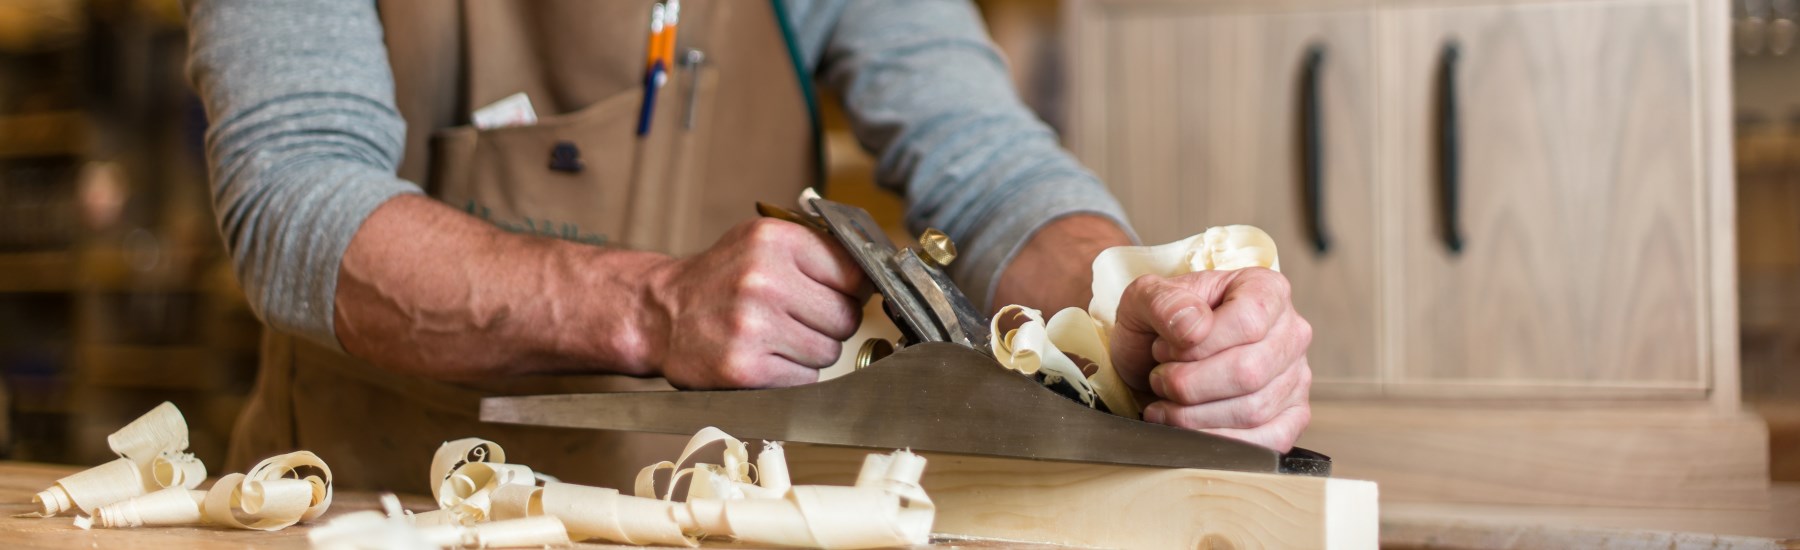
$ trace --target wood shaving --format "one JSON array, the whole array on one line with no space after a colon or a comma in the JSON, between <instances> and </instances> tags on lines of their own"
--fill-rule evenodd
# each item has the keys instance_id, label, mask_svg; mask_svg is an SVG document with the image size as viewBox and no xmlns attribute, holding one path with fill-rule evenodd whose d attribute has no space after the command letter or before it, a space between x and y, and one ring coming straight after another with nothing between
<instances>
[{"instance_id":1,"label":"wood shaving","mask_svg":"<svg viewBox=\"0 0 1800 550\"><path fill-rule=\"evenodd\" d=\"M192 490L179 487L171 487L99 508L90 522L104 528L127 528L149 526L173 526L198 524L203 520L202 506L207 494L205 491Z\"/></svg>"},{"instance_id":2,"label":"wood shaving","mask_svg":"<svg viewBox=\"0 0 1800 550\"><path fill-rule=\"evenodd\" d=\"M247 472L225 475L207 491L194 490L207 476L205 465L186 450L189 432L180 411L167 401L107 437L108 444L121 458L67 477L33 498L41 509L27 516L49 517L76 508L88 515L77 516L74 524L81 529L212 524L242 529L275 530L320 517L329 507L332 497L330 468L317 456L303 450L266 459Z\"/></svg>"},{"instance_id":3,"label":"wood shaving","mask_svg":"<svg viewBox=\"0 0 1800 550\"><path fill-rule=\"evenodd\" d=\"M1110 332L1121 296L1130 283L1145 275L1172 277L1199 271L1214 270L1226 271L1254 267L1261 267L1280 271L1276 244L1265 231L1250 225L1232 225L1211 228L1200 234L1178 241L1154 247L1130 246L1109 248L1096 257L1093 264L1092 299L1088 308L1089 314Z\"/></svg>"},{"instance_id":4,"label":"wood shaving","mask_svg":"<svg viewBox=\"0 0 1800 550\"><path fill-rule=\"evenodd\" d=\"M206 467L191 454L184 452L188 446L188 430L183 416L172 403L164 402L107 437L109 448L121 458L63 478L32 498L39 510L15 517L52 517L75 509L91 516L101 507L169 487L194 489L206 478Z\"/></svg>"},{"instance_id":5,"label":"wood shaving","mask_svg":"<svg viewBox=\"0 0 1800 550\"><path fill-rule=\"evenodd\" d=\"M314 547L323 549L535 547L590 540L637 545L696 547L701 539L721 538L754 545L848 549L926 544L936 509L918 483L926 460L907 451L868 457L854 487L791 486L783 446L769 441L752 465L745 443L710 426L697 433L676 459L643 467L630 496L613 489L543 481L525 466L504 463L505 453L493 442L476 439L457 440L440 447L430 472L440 510L413 514L400 509L397 500L384 498L385 512L350 513L308 533ZM700 451L717 445L722 448L719 464L696 463L684 468ZM685 499L676 502L673 489L682 478L691 484ZM658 491L657 474L667 471L666 487Z\"/></svg>"},{"instance_id":6,"label":"wood shaving","mask_svg":"<svg viewBox=\"0 0 1800 550\"><path fill-rule=\"evenodd\" d=\"M1109 344L1119 302L1127 285L1146 274L1172 277L1203 270L1231 270L1262 266L1279 272L1279 261L1274 240L1259 228L1246 225L1215 227L1183 240L1154 247L1132 246L1107 248L1093 262L1092 299L1087 310L1067 307L1046 322L1039 311L1020 305L1008 305L998 310L991 323L990 347L1003 367L1032 376L1042 371L1046 386L1067 381L1083 404L1094 408L1096 400L1114 414L1139 419L1142 407L1112 366ZM1071 354L1092 363L1092 374L1085 374Z\"/></svg>"},{"instance_id":7,"label":"wood shaving","mask_svg":"<svg viewBox=\"0 0 1800 550\"><path fill-rule=\"evenodd\" d=\"M209 490L203 504L203 513L208 523L241 529L276 530L316 518L327 510L332 500L331 473L328 466L314 454L305 450L265 459L246 473L225 475Z\"/></svg>"}]
</instances>

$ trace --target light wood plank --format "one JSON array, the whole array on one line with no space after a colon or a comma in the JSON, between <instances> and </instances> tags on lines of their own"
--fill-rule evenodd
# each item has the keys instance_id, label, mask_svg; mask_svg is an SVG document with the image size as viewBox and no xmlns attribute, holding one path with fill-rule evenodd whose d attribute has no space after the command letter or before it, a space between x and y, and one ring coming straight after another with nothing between
<instances>
[{"instance_id":1,"label":"light wood plank","mask_svg":"<svg viewBox=\"0 0 1800 550\"><path fill-rule=\"evenodd\" d=\"M1704 242L1694 106L1697 77L1692 66L1693 35L1688 2L1677 0L1562 5L1392 9L1383 15L1392 38L1381 58L1395 65L1392 95L1399 110L1387 118L1400 125L1397 162L1384 177L1396 187L1401 228L1395 253L1399 268L1396 380L1451 381L1470 379L1633 387L1646 381L1706 390L1712 340L1704 329ZM1458 256L1443 245L1436 140L1437 83L1444 44L1453 39L1462 47L1457 75L1462 166L1461 213L1467 248ZM1503 385L1493 385L1493 395L1522 396Z\"/></svg>"},{"instance_id":2,"label":"light wood plank","mask_svg":"<svg viewBox=\"0 0 1800 550\"><path fill-rule=\"evenodd\" d=\"M1182 469L1163 469L986 458L931 453L922 482L938 509L934 532L1079 546L1150 548L1375 548L1377 540L1377 489L1374 483L1343 479ZM852 481L868 450L794 445L786 450L796 483L844 484Z\"/></svg>"}]
</instances>

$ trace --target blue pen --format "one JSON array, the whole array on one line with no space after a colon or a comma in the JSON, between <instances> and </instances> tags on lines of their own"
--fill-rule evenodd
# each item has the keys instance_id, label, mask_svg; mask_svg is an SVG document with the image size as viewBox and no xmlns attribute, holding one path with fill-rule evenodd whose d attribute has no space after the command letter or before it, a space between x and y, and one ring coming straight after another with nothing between
<instances>
[{"instance_id":1,"label":"blue pen","mask_svg":"<svg viewBox=\"0 0 1800 550\"><path fill-rule=\"evenodd\" d=\"M653 6L650 29L648 61L645 74L643 99L636 134L640 137L646 136L650 129L657 93L665 80L667 66L661 54L665 17L665 5L659 2Z\"/></svg>"},{"instance_id":2,"label":"blue pen","mask_svg":"<svg viewBox=\"0 0 1800 550\"><path fill-rule=\"evenodd\" d=\"M636 134L641 137L646 136L649 132L658 92L661 86L660 81L666 69L662 61L658 60L651 70L646 73L645 84L645 93L640 113Z\"/></svg>"}]
</instances>

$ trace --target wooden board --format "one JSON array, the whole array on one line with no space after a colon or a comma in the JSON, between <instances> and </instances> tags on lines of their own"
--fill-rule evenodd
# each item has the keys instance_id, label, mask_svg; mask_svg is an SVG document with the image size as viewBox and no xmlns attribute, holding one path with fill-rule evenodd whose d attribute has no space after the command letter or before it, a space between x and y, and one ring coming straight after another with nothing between
<instances>
[{"instance_id":1,"label":"wooden board","mask_svg":"<svg viewBox=\"0 0 1800 550\"><path fill-rule=\"evenodd\" d=\"M1384 500L1572 506L1607 506L1760 510L1768 507L1768 438L1762 420L1748 413L1719 414L1704 403L1695 403L1683 410L1660 406L1622 404L1609 408L1562 408L1508 404L1483 405L1449 401L1429 404L1397 405L1356 405L1341 403L1315 403L1312 423L1299 444L1332 456L1337 475L1378 481Z\"/></svg>"},{"instance_id":2,"label":"wooden board","mask_svg":"<svg viewBox=\"0 0 1800 550\"><path fill-rule=\"evenodd\" d=\"M1377 488L1374 483L1356 480L1184 469L1165 469L1020 460L924 453L930 459L922 482L938 509L934 532L982 537L1081 546L1144 548L1376 548L1378 532ZM868 450L790 444L787 453L796 484L846 484L852 482Z\"/></svg>"}]
</instances>

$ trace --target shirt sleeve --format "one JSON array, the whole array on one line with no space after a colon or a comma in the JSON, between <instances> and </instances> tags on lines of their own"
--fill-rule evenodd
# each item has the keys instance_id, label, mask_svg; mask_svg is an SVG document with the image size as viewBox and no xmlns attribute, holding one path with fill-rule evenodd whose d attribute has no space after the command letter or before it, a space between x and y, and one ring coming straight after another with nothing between
<instances>
[{"instance_id":1,"label":"shirt sleeve","mask_svg":"<svg viewBox=\"0 0 1800 550\"><path fill-rule=\"evenodd\" d=\"M908 205L906 224L915 234L933 226L951 236L963 254L951 267L951 274L978 306L992 306L994 288L1003 269L1031 236L1051 221L1076 213L1100 215L1132 233L1119 204L1096 177L1059 146L1057 135L1022 103L1010 83L1004 59L988 38L976 7L962 0L787 0L797 38L816 74L841 97L859 143L877 157L876 183L903 193Z\"/></svg>"},{"instance_id":2,"label":"shirt sleeve","mask_svg":"<svg viewBox=\"0 0 1800 550\"><path fill-rule=\"evenodd\" d=\"M374 209L394 195L421 192L417 185L395 177L403 149L405 124L394 105L393 81L376 7L372 0L188 0L185 4L190 40L188 78L204 103L210 124L205 140L212 195L218 226L253 310L270 326L339 349L333 326L333 304L340 261L355 232Z\"/></svg>"}]
</instances>

